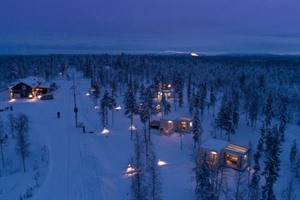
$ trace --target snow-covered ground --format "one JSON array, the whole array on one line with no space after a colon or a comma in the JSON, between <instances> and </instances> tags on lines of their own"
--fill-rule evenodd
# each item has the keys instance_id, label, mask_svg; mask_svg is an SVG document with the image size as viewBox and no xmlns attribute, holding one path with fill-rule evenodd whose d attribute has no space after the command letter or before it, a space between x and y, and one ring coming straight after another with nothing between
<instances>
[{"instance_id":1,"label":"snow-covered ground","mask_svg":"<svg viewBox=\"0 0 300 200\"><path fill-rule=\"evenodd\" d=\"M81 128L75 128L74 105L74 99L72 87L73 82L61 77L54 81L61 87L54 94L55 100L31 100L23 99L10 102L8 91L1 93L0 107L13 106L13 111L0 112L0 116L6 121L8 113L25 113L30 119L30 157L26 160L27 172L23 172L19 156L15 152L13 140L9 138L9 143L4 147L5 167L0 166L0 200L13 200L21 198L32 187L32 199L41 200L69 200L114 199L118 200L125 199L130 199L130 177L123 176L133 152L133 142L130 138L129 126L131 121L124 117L124 110L114 111L114 122L113 126L110 112L110 126L106 127L111 131L108 135L101 134L102 129L99 112L95 107L91 97L86 95L91 81L81 77L80 73L75 73L76 91L76 101L78 109L78 123L85 125L87 133L83 134ZM183 135L183 150L180 149L180 136L175 133L169 136L163 136L156 130L152 130L152 137L157 157L168 164L160 167L162 178L163 195L164 199L194 199L194 189L195 183L192 172L193 163L191 157L193 142L191 134ZM281 169L281 176L275 187L279 198L280 190L285 187L291 175L289 168L288 156L291 144L295 138L300 145L299 126L289 125L286 136L286 141L283 146ZM246 126L242 115L237 133L232 137L232 141L243 145L248 145L250 140L256 146L259 135L259 124L254 132L250 127ZM208 132L212 129L210 123L212 119L211 115L205 114L203 125L205 133L202 139L205 140L212 136ZM188 115L188 110L186 106L171 114ZM137 116L133 122L140 130L142 126ZM123 97L119 95L117 103L122 106ZM61 118L57 118L56 114L59 110ZM300 198L300 191L297 189L297 197ZM299 188L299 180L294 187ZM34 176L38 177L36 182Z\"/></svg>"}]
</instances>

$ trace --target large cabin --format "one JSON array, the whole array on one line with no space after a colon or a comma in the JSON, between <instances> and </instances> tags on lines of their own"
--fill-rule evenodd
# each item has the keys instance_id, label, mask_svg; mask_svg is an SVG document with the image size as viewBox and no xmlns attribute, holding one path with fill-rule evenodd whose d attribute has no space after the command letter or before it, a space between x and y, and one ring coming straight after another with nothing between
<instances>
[{"instance_id":1,"label":"large cabin","mask_svg":"<svg viewBox=\"0 0 300 200\"><path fill-rule=\"evenodd\" d=\"M44 94L48 92L49 90L49 86L43 85L42 84L44 81L42 79L35 77L28 77L15 82L11 84L10 85L10 99L25 98L33 98L40 94Z\"/></svg>"},{"instance_id":2,"label":"large cabin","mask_svg":"<svg viewBox=\"0 0 300 200\"><path fill-rule=\"evenodd\" d=\"M220 166L229 167L238 170L243 171L248 167L249 163L249 157L250 149L247 147L221 140L215 139L210 139L201 144L200 152L200 158L202 158L206 154L207 161L208 161L211 166L211 167L215 168Z\"/></svg>"}]
</instances>

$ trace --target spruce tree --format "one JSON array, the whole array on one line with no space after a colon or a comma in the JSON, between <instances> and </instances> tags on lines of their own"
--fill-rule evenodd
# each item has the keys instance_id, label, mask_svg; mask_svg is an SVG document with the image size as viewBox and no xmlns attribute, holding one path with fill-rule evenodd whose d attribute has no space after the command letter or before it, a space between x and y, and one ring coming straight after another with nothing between
<instances>
[{"instance_id":1,"label":"spruce tree","mask_svg":"<svg viewBox=\"0 0 300 200\"><path fill-rule=\"evenodd\" d=\"M266 128L269 128L271 124L273 116L274 116L273 108L272 106L273 102L273 98L271 93L270 93L267 99L267 101L264 107L264 110L263 111L265 115L265 119L264 121Z\"/></svg>"},{"instance_id":2,"label":"spruce tree","mask_svg":"<svg viewBox=\"0 0 300 200\"><path fill-rule=\"evenodd\" d=\"M299 177L300 162L300 158L299 151L297 147L297 143L296 140L294 140L290 150L289 157L290 164L292 173L297 177Z\"/></svg>"},{"instance_id":3,"label":"spruce tree","mask_svg":"<svg viewBox=\"0 0 300 200\"><path fill-rule=\"evenodd\" d=\"M147 158L146 165L147 163L146 170L147 174L146 177L147 181L146 181L148 193L149 197L146 199L157 200L161 200L163 196L162 193L162 183L161 176L157 162L158 161L153 149L153 145L149 145L149 152L147 153L146 160Z\"/></svg>"},{"instance_id":4,"label":"spruce tree","mask_svg":"<svg viewBox=\"0 0 300 200\"><path fill-rule=\"evenodd\" d=\"M224 117L223 120L223 128L225 132L228 137L228 141L230 141L230 136L231 134L235 134L235 130L233 121L232 112L232 102L230 101L228 102L227 103L225 109L225 113L223 117Z\"/></svg>"},{"instance_id":5,"label":"spruce tree","mask_svg":"<svg viewBox=\"0 0 300 200\"><path fill-rule=\"evenodd\" d=\"M4 159L3 147L4 147L6 142L7 142L8 137L6 133L6 129L5 128L3 119L2 119L0 115L0 147L1 155L2 167L5 168Z\"/></svg>"},{"instance_id":6,"label":"spruce tree","mask_svg":"<svg viewBox=\"0 0 300 200\"><path fill-rule=\"evenodd\" d=\"M201 122L203 119L204 110L206 101L207 90L206 83L203 82L199 84L199 86L198 93L199 91L198 98L198 103L200 111L201 117Z\"/></svg>"},{"instance_id":7,"label":"spruce tree","mask_svg":"<svg viewBox=\"0 0 300 200\"><path fill-rule=\"evenodd\" d=\"M29 147L30 147L28 131L29 131L29 121L28 116L22 113L21 113L17 116L15 124L16 136L16 150L18 154L20 154L23 165L23 169L25 173L26 171L26 166L25 162L26 158L28 158L30 154Z\"/></svg>"},{"instance_id":8,"label":"spruce tree","mask_svg":"<svg viewBox=\"0 0 300 200\"><path fill-rule=\"evenodd\" d=\"M232 105L233 109L232 107L232 120L235 128L239 127L238 126L239 118L239 93L237 91L233 91L232 94L233 97L231 98L233 98L232 103L233 101Z\"/></svg>"},{"instance_id":9,"label":"spruce tree","mask_svg":"<svg viewBox=\"0 0 300 200\"><path fill-rule=\"evenodd\" d=\"M251 127L255 127L256 125L257 118L258 114L258 96L254 96L251 100L250 105L249 114L249 118L251 123Z\"/></svg>"},{"instance_id":10,"label":"spruce tree","mask_svg":"<svg viewBox=\"0 0 300 200\"><path fill-rule=\"evenodd\" d=\"M194 143L194 149L197 147L195 146L200 144L198 143L200 143L203 132L203 127L202 129L201 123L199 117L199 111L197 108L196 111L194 113L193 122L192 131Z\"/></svg>"},{"instance_id":11,"label":"spruce tree","mask_svg":"<svg viewBox=\"0 0 300 200\"><path fill-rule=\"evenodd\" d=\"M211 105L213 110L213 112L212 116L214 117L215 107L216 98L215 94L214 89L215 88L211 87L210 92L210 96L209 105Z\"/></svg>"},{"instance_id":12,"label":"spruce tree","mask_svg":"<svg viewBox=\"0 0 300 200\"><path fill-rule=\"evenodd\" d=\"M190 72L188 76L187 87L187 102L190 103L191 97L191 75Z\"/></svg>"},{"instance_id":13,"label":"spruce tree","mask_svg":"<svg viewBox=\"0 0 300 200\"><path fill-rule=\"evenodd\" d=\"M135 96L134 92L130 86L129 86L125 94L123 102L125 106L125 110L124 115L128 118L130 119L130 125L132 128L133 124L133 118L138 112L138 110ZM133 135L133 131L131 127L131 141L132 139Z\"/></svg>"},{"instance_id":14,"label":"spruce tree","mask_svg":"<svg viewBox=\"0 0 300 200\"><path fill-rule=\"evenodd\" d=\"M100 101L101 107L102 123L102 124L104 128L107 124L108 126L108 109L110 105L110 98L109 94L107 90L106 89L101 99L101 103Z\"/></svg>"},{"instance_id":15,"label":"spruce tree","mask_svg":"<svg viewBox=\"0 0 300 200\"><path fill-rule=\"evenodd\" d=\"M206 152L205 154L202 159L204 160L200 161L197 161L197 164L195 170L196 184L195 191L197 199L198 200L216 200L217 198L215 193L214 192L214 187L212 179L212 172L210 168L210 166L207 160L207 157Z\"/></svg>"},{"instance_id":16,"label":"spruce tree","mask_svg":"<svg viewBox=\"0 0 300 200\"><path fill-rule=\"evenodd\" d=\"M282 142L285 141L284 133L286 129L288 117L287 112L287 103L285 99L282 99L281 101L280 108L279 125L279 130L280 138Z\"/></svg>"},{"instance_id":17,"label":"spruce tree","mask_svg":"<svg viewBox=\"0 0 300 200\"><path fill-rule=\"evenodd\" d=\"M131 163L136 172L136 173L132 175L131 184L131 191L132 199L137 200L146 200L148 197L148 189L146 184L145 167L145 161L144 163L145 154L144 147L141 139L139 134L137 132L134 141L134 155Z\"/></svg>"},{"instance_id":18,"label":"spruce tree","mask_svg":"<svg viewBox=\"0 0 300 200\"><path fill-rule=\"evenodd\" d=\"M262 175L264 175L265 181L265 183L262 187L262 200L268 199L272 200L276 198L273 187L277 180L279 176L280 165L280 161L279 157L281 151L279 134L278 129L275 125L273 128L269 128L266 130L266 134L265 143L266 147L264 152L265 158L264 162L265 166Z\"/></svg>"}]
</instances>

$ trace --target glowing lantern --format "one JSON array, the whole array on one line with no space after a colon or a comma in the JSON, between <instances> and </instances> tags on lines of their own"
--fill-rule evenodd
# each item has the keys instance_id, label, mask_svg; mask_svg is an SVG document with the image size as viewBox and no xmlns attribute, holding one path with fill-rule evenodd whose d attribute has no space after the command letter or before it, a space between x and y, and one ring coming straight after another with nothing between
<instances>
[{"instance_id":1,"label":"glowing lantern","mask_svg":"<svg viewBox=\"0 0 300 200\"><path fill-rule=\"evenodd\" d=\"M135 169L129 164L124 174L130 176L132 176L136 174L137 173Z\"/></svg>"},{"instance_id":2,"label":"glowing lantern","mask_svg":"<svg viewBox=\"0 0 300 200\"><path fill-rule=\"evenodd\" d=\"M132 124L129 128L129 130L133 130L134 131L138 129L133 125Z\"/></svg>"},{"instance_id":3,"label":"glowing lantern","mask_svg":"<svg viewBox=\"0 0 300 200\"><path fill-rule=\"evenodd\" d=\"M117 110L117 111L122 109L120 105L116 107L115 106L115 110Z\"/></svg>"},{"instance_id":4,"label":"glowing lantern","mask_svg":"<svg viewBox=\"0 0 300 200\"><path fill-rule=\"evenodd\" d=\"M157 163L159 165L157 166L162 166L167 165L167 163L163 161L162 161L159 159Z\"/></svg>"},{"instance_id":5,"label":"glowing lantern","mask_svg":"<svg viewBox=\"0 0 300 200\"><path fill-rule=\"evenodd\" d=\"M101 133L104 134L108 134L110 131L108 129L104 128Z\"/></svg>"}]
</instances>

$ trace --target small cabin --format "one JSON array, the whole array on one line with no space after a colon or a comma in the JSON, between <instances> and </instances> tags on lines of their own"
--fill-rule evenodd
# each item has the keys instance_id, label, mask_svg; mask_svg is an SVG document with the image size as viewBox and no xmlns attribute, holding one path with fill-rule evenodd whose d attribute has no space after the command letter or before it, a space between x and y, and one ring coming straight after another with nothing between
<instances>
[{"instance_id":1,"label":"small cabin","mask_svg":"<svg viewBox=\"0 0 300 200\"><path fill-rule=\"evenodd\" d=\"M229 142L216 139L210 139L202 144L201 143L200 153L200 158L202 158L206 153L207 159L207 160L213 168L221 166L228 167L238 170L243 171L248 167L249 163L249 157L250 149L247 147L236 144L233 144Z\"/></svg>"},{"instance_id":2,"label":"small cabin","mask_svg":"<svg viewBox=\"0 0 300 200\"><path fill-rule=\"evenodd\" d=\"M157 98L160 98L158 99L162 98L162 95L165 95L166 99L168 99L172 98L172 93L173 89L171 83L160 83L159 86L159 91L157 95Z\"/></svg>"},{"instance_id":3,"label":"small cabin","mask_svg":"<svg viewBox=\"0 0 300 200\"><path fill-rule=\"evenodd\" d=\"M174 132L186 133L191 132L192 128L193 118L191 117L185 116L181 116L183 117L175 118L161 118L159 122L159 129L163 134L164 135L168 135Z\"/></svg>"},{"instance_id":4,"label":"small cabin","mask_svg":"<svg viewBox=\"0 0 300 200\"><path fill-rule=\"evenodd\" d=\"M175 131L180 132L191 132L192 130L193 122L193 118L188 116L182 116L178 118L174 121Z\"/></svg>"},{"instance_id":5,"label":"small cabin","mask_svg":"<svg viewBox=\"0 0 300 200\"><path fill-rule=\"evenodd\" d=\"M173 133L174 129L174 120L169 119L165 118L161 118L163 119L160 119L159 129L162 133L162 134L167 136L168 135L172 133Z\"/></svg>"}]
</instances>

